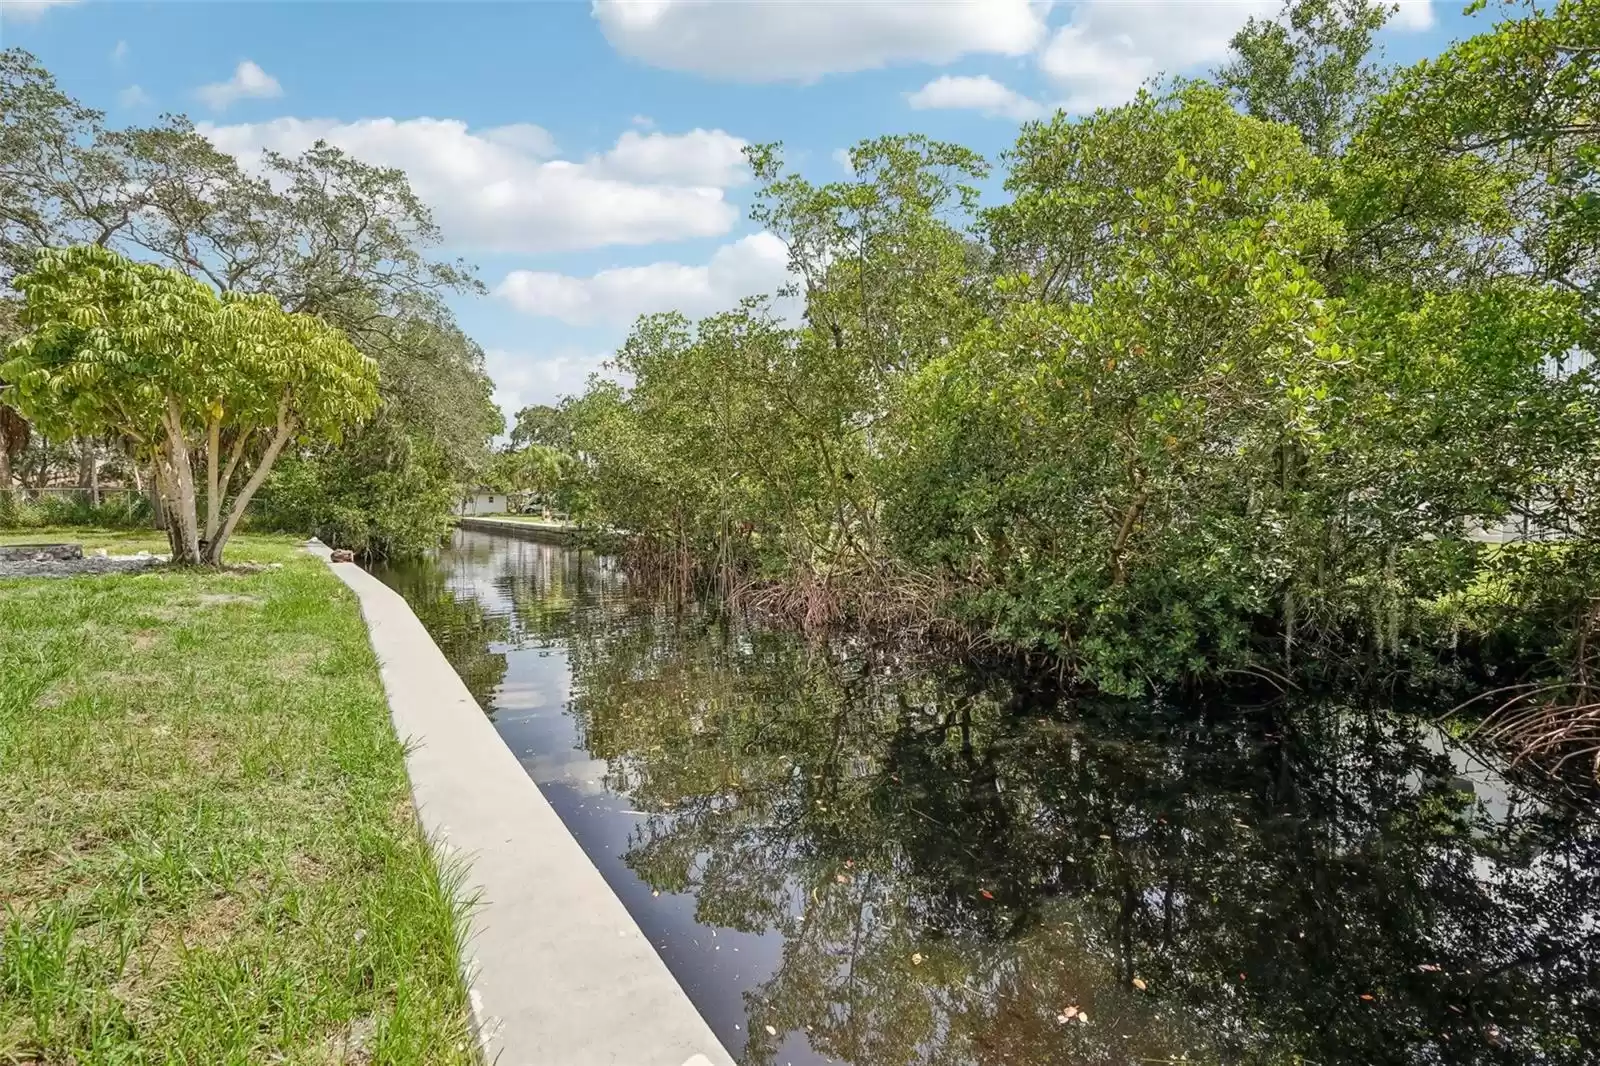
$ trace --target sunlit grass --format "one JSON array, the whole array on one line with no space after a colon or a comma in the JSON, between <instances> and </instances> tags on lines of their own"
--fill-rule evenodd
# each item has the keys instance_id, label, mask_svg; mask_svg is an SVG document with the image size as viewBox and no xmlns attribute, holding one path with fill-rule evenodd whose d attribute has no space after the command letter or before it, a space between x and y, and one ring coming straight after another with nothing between
<instances>
[{"instance_id":1,"label":"sunlit grass","mask_svg":"<svg viewBox=\"0 0 1600 1066\"><path fill-rule=\"evenodd\" d=\"M0 1063L461 1063L475 1058L457 965L461 910L413 819L401 747L392 733L374 659L354 601L334 577L288 539L247 537L230 548L230 563L277 563L278 569L223 572L191 571L48 579L0 579ZM4 541L72 540L118 553L165 547L158 535L76 530L34 531Z\"/></svg>"}]
</instances>

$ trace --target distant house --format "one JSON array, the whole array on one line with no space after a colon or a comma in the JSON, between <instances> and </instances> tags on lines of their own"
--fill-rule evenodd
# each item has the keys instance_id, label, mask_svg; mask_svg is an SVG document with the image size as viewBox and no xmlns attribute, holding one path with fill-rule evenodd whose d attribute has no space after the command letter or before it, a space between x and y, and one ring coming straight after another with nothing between
<instances>
[{"instance_id":1,"label":"distant house","mask_svg":"<svg viewBox=\"0 0 1600 1066\"><path fill-rule=\"evenodd\" d=\"M479 488L463 499L455 506L454 513L459 516L498 514L506 513L511 508L507 494L485 488Z\"/></svg>"}]
</instances>

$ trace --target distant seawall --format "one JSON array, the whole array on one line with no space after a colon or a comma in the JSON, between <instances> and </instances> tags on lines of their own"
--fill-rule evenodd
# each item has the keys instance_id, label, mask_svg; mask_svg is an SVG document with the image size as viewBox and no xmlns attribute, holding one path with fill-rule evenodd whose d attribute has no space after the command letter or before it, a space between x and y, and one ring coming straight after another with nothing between
<instances>
[{"instance_id":1,"label":"distant seawall","mask_svg":"<svg viewBox=\"0 0 1600 1066\"><path fill-rule=\"evenodd\" d=\"M489 517L462 516L455 519L455 525L459 528L472 531L493 533L517 538L565 545L573 541L578 531L576 527L555 525Z\"/></svg>"}]
</instances>

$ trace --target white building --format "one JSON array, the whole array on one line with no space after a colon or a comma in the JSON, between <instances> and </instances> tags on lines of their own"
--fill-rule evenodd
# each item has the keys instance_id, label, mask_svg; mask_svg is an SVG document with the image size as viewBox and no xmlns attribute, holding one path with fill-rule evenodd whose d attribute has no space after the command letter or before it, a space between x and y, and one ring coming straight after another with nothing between
<instances>
[{"instance_id":1,"label":"white building","mask_svg":"<svg viewBox=\"0 0 1600 1066\"><path fill-rule=\"evenodd\" d=\"M456 504L453 512L459 516L465 516L495 514L505 514L509 509L509 499L505 493L480 488Z\"/></svg>"}]
</instances>

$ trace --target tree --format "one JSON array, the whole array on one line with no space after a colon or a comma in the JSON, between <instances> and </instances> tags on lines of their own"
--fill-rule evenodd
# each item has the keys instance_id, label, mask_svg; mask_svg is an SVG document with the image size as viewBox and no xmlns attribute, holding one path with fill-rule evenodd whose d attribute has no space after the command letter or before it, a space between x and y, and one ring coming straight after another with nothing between
<instances>
[{"instance_id":1,"label":"tree","mask_svg":"<svg viewBox=\"0 0 1600 1066\"><path fill-rule=\"evenodd\" d=\"M219 564L229 538L284 447L300 437L337 438L347 426L371 416L377 405L377 368L337 330L308 315L287 313L268 295L217 294L203 284L169 269L130 260L93 245L38 253L32 269L14 282L26 299L20 322L29 332L12 344L0 373L13 382L18 406L46 430L82 435L115 434L152 459L163 498L173 518L172 545L176 562ZM234 492L234 477L244 475L243 484Z\"/></svg>"},{"instance_id":2,"label":"tree","mask_svg":"<svg viewBox=\"0 0 1600 1066\"><path fill-rule=\"evenodd\" d=\"M93 243L183 272L222 292L267 293L289 312L312 314L338 329L382 368L379 415L337 443L287 445L282 469L296 477L267 491L268 520L382 552L421 550L445 528L455 484L473 478L486 460L488 443L501 427L479 348L461 332L441 296L452 291L482 291L469 266L429 255L441 234L402 171L366 164L323 142L293 157L267 152L249 173L179 115L151 127L107 131L101 114L72 100L30 54L15 48L0 54L0 281L26 268L39 248Z\"/></svg>"},{"instance_id":3,"label":"tree","mask_svg":"<svg viewBox=\"0 0 1600 1066\"><path fill-rule=\"evenodd\" d=\"M1217 80L1251 116L1296 127L1310 150L1321 156L1333 155L1349 136L1359 107L1380 83L1378 70L1368 63L1376 33L1390 17L1394 8L1374 0L1288 0L1276 21L1251 18L1229 42L1237 58L1217 71Z\"/></svg>"},{"instance_id":4,"label":"tree","mask_svg":"<svg viewBox=\"0 0 1600 1066\"><path fill-rule=\"evenodd\" d=\"M28 53L20 49L0 50L0 282L27 268L33 255L43 248L79 243L107 245L128 226L143 203L140 185L132 180L126 159L104 140L103 113L84 107L58 88L52 76Z\"/></svg>"},{"instance_id":5,"label":"tree","mask_svg":"<svg viewBox=\"0 0 1600 1066\"><path fill-rule=\"evenodd\" d=\"M12 488L15 462L28 445L31 438L31 427L19 411L8 402L5 381L0 377L0 493L8 492ZM18 307L15 300L0 299L0 352L18 335L16 320Z\"/></svg>"},{"instance_id":6,"label":"tree","mask_svg":"<svg viewBox=\"0 0 1600 1066\"><path fill-rule=\"evenodd\" d=\"M525 406L516 412L510 435L510 443L515 450L531 444L550 446L559 449L570 448L572 435L571 422L568 412L562 408L545 404Z\"/></svg>"},{"instance_id":7,"label":"tree","mask_svg":"<svg viewBox=\"0 0 1600 1066\"><path fill-rule=\"evenodd\" d=\"M485 483L508 493L530 493L548 503L571 474L577 462L571 454L558 448L542 444L531 444L521 449L509 449L496 454L490 464Z\"/></svg>"},{"instance_id":8,"label":"tree","mask_svg":"<svg viewBox=\"0 0 1600 1066\"><path fill-rule=\"evenodd\" d=\"M1004 235L1014 261L1039 263L1050 280L1002 279L1002 308L913 378L889 519L898 552L956 577L966 610L1007 641L1044 650L1105 690L1120 691L1249 659L1254 620L1272 611L1306 518L1301 488L1283 472L1286 453L1302 464L1316 452L1328 371L1341 359L1325 296L1307 269L1339 235L1315 189L1319 167L1289 129L1237 114L1214 88L1189 87L1168 101L1149 97L1079 124L1060 118L1024 132L1010 180L1017 199L985 220ZM1055 200L1063 165L1078 175L1069 193ZM1107 221L1090 240L1073 216Z\"/></svg>"}]
</instances>

